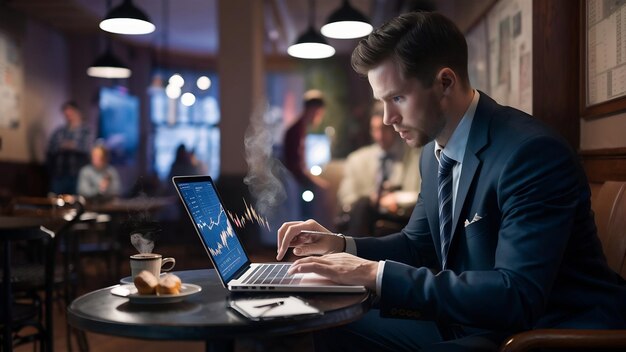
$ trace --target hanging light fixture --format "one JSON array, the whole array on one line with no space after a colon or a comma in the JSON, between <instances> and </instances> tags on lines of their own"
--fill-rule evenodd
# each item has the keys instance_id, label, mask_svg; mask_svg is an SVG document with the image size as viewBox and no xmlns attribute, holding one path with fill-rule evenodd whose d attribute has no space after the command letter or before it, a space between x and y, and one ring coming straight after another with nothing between
<instances>
[{"instance_id":1,"label":"hanging light fixture","mask_svg":"<svg viewBox=\"0 0 626 352\"><path fill-rule=\"evenodd\" d=\"M110 10L103 21L101 21L99 27L105 31L119 34L136 35L152 33L156 28L145 13L141 10L133 5L132 0L124 0L122 4Z\"/></svg>"},{"instance_id":2,"label":"hanging light fixture","mask_svg":"<svg viewBox=\"0 0 626 352\"><path fill-rule=\"evenodd\" d=\"M289 46L287 50L289 55L294 57L306 59L318 59L325 58L335 55L335 49L327 43L323 36L318 33L314 28L315 8L314 0L309 0L309 28L300 36L299 36L295 44Z\"/></svg>"},{"instance_id":3,"label":"hanging light fixture","mask_svg":"<svg viewBox=\"0 0 626 352\"><path fill-rule=\"evenodd\" d=\"M101 56L97 57L93 64L87 69L87 75L92 77L114 79L127 78L131 76L131 70L120 61L113 53L110 42L107 38L107 46L105 51Z\"/></svg>"},{"instance_id":4,"label":"hanging light fixture","mask_svg":"<svg viewBox=\"0 0 626 352\"><path fill-rule=\"evenodd\" d=\"M360 12L350 5L349 0L343 0L342 6L330 15L325 25L321 29L321 33L326 37L338 39L350 39L363 37L371 33L373 28L366 17Z\"/></svg>"}]
</instances>

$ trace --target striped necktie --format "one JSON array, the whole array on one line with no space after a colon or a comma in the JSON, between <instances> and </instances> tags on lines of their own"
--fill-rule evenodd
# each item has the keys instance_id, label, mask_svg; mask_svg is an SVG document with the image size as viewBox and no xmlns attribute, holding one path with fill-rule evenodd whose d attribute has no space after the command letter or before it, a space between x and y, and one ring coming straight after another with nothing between
<instances>
[{"instance_id":1,"label":"striped necktie","mask_svg":"<svg viewBox=\"0 0 626 352\"><path fill-rule=\"evenodd\" d=\"M442 269L446 269L446 261L452 235L451 231L452 221L452 169L456 162L456 161L448 157L441 151L439 159L438 180L439 219L441 246Z\"/></svg>"}]
</instances>

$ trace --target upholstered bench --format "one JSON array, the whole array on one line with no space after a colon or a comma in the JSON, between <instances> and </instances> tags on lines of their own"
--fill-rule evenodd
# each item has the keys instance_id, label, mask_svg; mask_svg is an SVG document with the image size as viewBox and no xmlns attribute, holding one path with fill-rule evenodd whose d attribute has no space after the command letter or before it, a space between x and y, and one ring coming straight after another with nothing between
<instances>
[{"instance_id":1,"label":"upholstered bench","mask_svg":"<svg viewBox=\"0 0 626 352\"><path fill-rule=\"evenodd\" d=\"M602 243L604 252L609 266L626 279L626 182L607 181L598 189L594 189L592 203L599 237ZM548 348L560 349L567 351L576 349L583 350L594 350L608 348L626 350L626 330L541 329L515 334L501 347L501 352L517 352Z\"/></svg>"}]
</instances>

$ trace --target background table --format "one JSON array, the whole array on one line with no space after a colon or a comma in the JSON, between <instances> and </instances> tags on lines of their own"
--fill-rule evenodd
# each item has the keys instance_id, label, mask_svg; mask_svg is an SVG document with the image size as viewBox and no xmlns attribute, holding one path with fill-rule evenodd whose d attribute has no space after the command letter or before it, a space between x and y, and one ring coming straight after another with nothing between
<instances>
[{"instance_id":1,"label":"background table","mask_svg":"<svg viewBox=\"0 0 626 352\"><path fill-rule=\"evenodd\" d=\"M115 198L103 201L89 201L86 205L86 210L101 213L113 214L122 213L152 212L173 204L176 204L177 198L172 196L170 197L146 197L124 198Z\"/></svg>"},{"instance_id":2,"label":"background table","mask_svg":"<svg viewBox=\"0 0 626 352\"><path fill-rule=\"evenodd\" d=\"M214 270L195 270L176 272L183 282L196 284L202 286L202 291L178 303L152 305L132 304L126 298L115 296L110 293L111 287L100 289L77 298L68 308L68 322L74 327L97 333L136 338L167 340L203 340L207 342L207 350L216 347L232 347L233 339L240 337L268 337L302 333L345 324L358 319L366 313L370 306L369 293L349 294L295 294L323 312L323 315L295 317L291 318L256 322L247 319L228 307L228 302L231 297L240 297L241 293L235 296L222 286ZM253 297L271 297L260 292ZM290 295L287 293L277 293L272 296Z\"/></svg>"}]
</instances>

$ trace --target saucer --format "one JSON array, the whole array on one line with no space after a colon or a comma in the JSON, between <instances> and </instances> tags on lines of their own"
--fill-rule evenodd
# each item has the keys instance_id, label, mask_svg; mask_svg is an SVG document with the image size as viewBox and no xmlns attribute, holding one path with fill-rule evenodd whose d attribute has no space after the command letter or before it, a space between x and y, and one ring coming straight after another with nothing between
<instances>
[{"instance_id":1,"label":"saucer","mask_svg":"<svg viewBox=\"0 0 626 352\"><path fill-rule=\"evenodd\" d=\"M179 294L151 295L141 295L137 293L137 290L134 284L125 284L117 286L111 289L111 294L121 297L129 298L131 303L148 304L153 304L174 303L179 302L190 296L201 292L201 287L197 285L184 283L181 287Z\"/></svg>"},{"instance_id":2,"label":"saucer","mask_svg":"<svg viewBox=\"0 0 626 352\"><path fill-rule=\"evenodd\" d=\"M120 284L133 284L133 278L130 276L128 276L121 279L119 280ZM167 272L164 272L160 274L160 278L167 274Z\"/></svg>"}]
</instances>

